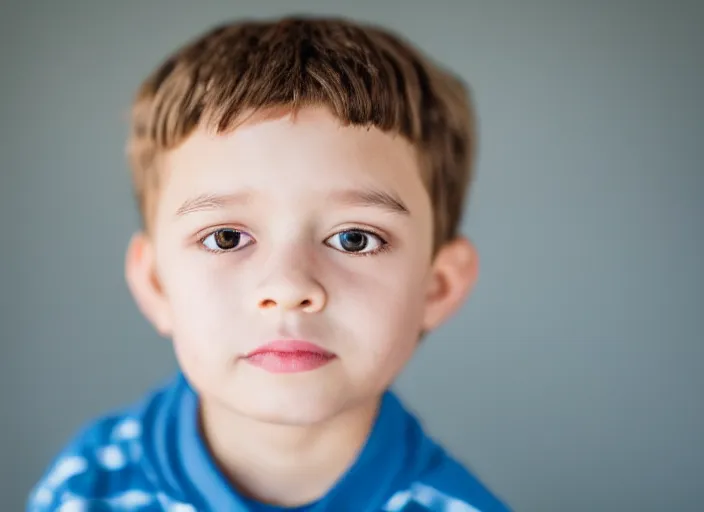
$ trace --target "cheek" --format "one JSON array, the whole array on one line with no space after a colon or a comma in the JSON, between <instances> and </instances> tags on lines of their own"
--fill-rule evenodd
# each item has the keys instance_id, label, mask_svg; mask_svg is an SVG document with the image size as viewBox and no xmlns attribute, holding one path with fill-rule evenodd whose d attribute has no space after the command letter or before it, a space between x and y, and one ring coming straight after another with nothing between
<instances>
[{"instance_id":1,"label":"cheek","mask_svg":"<svg viewBox=\"0 0 704 512\"><path fill-rule=\"evenodd\" d=\"M164 265L164 286L171 311L173 328L173 340L177 353L200 362L228 359L232 355L235 348L233 344L239 336L244 324L237 315L242 309L240 296L234 291L242 288L236 280L238 274L224 271L215 259L208 262L203 258L219 258L224 257L199 254L185 254L173 258Z\"/></svg>"},{"instance_id":2,"label":"cheek","mask_svg":"<svg viewBox=\"0 0 704 512\"><path fill-rule=\"evenodd\" d=\"M362 348L361 357L369 364L376 365L394 358L405 358L414 350L420 331L424 306L425 284L425 274L423 265L411 259L403 261L395 260L383 269L376 269L367 275L359 273L352 278L336 283L334 292L339 298L340 310L335 312L335 317L348 326L348 330L355 334L355 345Z\"/></svg>"}]
</instances>

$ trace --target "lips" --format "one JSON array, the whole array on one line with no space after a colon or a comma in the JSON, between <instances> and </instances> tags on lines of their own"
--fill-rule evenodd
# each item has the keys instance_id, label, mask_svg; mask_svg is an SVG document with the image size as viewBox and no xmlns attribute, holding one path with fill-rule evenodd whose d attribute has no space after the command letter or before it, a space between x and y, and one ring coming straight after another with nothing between
<instances>
[{"instance_id":1,"label":"lips","mask_svg":"<svg viewBox=\"0 0 704 512\"><path fill-rule=\"evenodd\" d=\"M247 363L273 373L295 373L309 371L322 367L332 361L336 356L332 353L315 344L300 340L276 340L263 345L246 355L244 359Z\"/></svg>"}]
</instances>

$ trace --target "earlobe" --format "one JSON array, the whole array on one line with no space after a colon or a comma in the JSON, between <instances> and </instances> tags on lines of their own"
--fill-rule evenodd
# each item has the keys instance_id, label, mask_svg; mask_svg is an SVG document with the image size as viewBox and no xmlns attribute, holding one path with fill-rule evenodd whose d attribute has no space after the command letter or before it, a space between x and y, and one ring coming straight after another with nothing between
<instances>
[{"instance_id":1,"label":"earlobe","mask_svg":"<svg viewBox=\"0 0 704 512\"><path fill-rule=\"evenodd\" d=\"M473 289L478 276L479 265L477 252L473 244L467 238L459 237L441 246L434 260L426 301L423 329L428 330L434 329L444 322L460 308Z\"/></svg>"},{"instance_id":2,"label":"earlobe","mask_svg":"<svg viewBox=\"0 0 704 512\"><path fill-rule=\"evenodd\" d=\"M169 336L171 332L171 324L167 301L157 276L154 249L151 241L144 232L137 232L131 239L127 250L125 264L125 279L141 313L149 320L161 336Z\"/></svg>"}]
</instances>

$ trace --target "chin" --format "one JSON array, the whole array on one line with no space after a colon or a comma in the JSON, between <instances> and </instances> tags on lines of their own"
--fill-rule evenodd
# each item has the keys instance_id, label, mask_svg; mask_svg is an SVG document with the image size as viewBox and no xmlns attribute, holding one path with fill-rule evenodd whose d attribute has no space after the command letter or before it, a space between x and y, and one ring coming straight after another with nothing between
<instances>
[{"instance_id":1,"label":"chin","mask_svg":"<svg viewBox=\"0 0 704 512\"><path fill-rule=\"evenodd\" d=\"M344 408L344 401L328 392L307 392L290 387L286 389L276 389L260 390L255 394L250 395L246 401L240 401L232 406L240 412L248 417L262 422L285 425L307 426L322 423L340 413Z\"/></svg>"},{"instance_id":2,"label":"chin","mask_svg":"<svg viewBox=\"0 0 704 512\"><path fill-rule=\"evenodd\" d=\"M328 411L320 410L308 410L304 411L298 410L286 410L274 411L261 408L243 413L249 417L263 423L291 426L311 426L323 423L334 415Z\"/></svg>"}]
</instances>

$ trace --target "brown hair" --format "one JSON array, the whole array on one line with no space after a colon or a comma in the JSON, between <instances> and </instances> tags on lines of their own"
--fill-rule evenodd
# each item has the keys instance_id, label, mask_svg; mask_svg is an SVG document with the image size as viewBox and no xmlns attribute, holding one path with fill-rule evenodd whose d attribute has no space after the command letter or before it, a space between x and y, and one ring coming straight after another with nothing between
<instances>
[{"instance_id":1,"label":"brown hair","mask_svg":"<svg viewBox=\"0 0 704 512\"><path fill-rule=\"evenodd\" d=\"M475 146L474 117L469 92L458 78L438 66L401 38L381 28L341 19L291 17L272 21L242 21L215 28L179 50L154 71L140 87L133 106L128 151L136 196L144 225L148 230L159 178L157 162L160 154L181 144L197 126L203 125L219 133L234 129L244 113L283 107L293 112L307 105L325 105L344 124L371 126L401 134L417 149L434 212L435 247L454 238L461 218L466 190L472 177Z\"/></svg>"}]
</instances>

